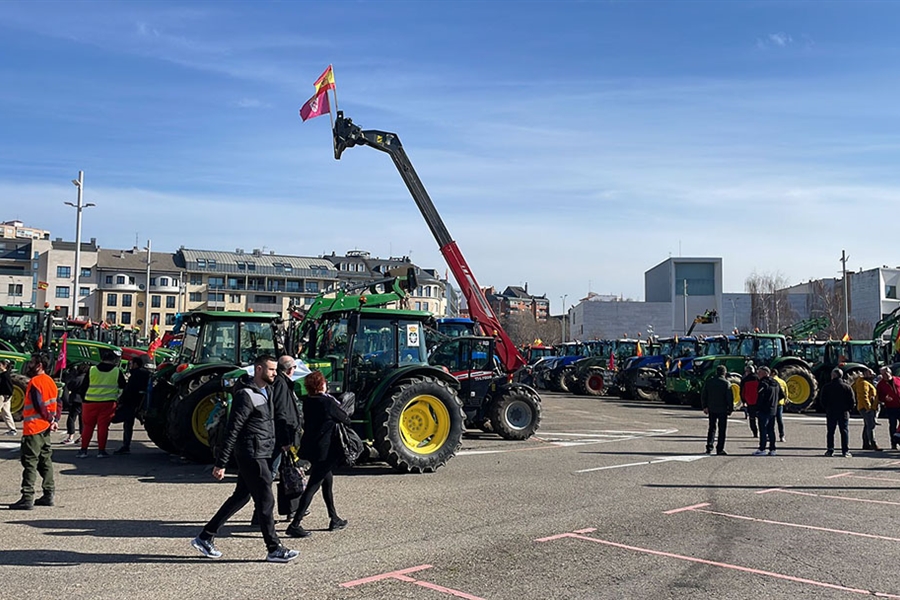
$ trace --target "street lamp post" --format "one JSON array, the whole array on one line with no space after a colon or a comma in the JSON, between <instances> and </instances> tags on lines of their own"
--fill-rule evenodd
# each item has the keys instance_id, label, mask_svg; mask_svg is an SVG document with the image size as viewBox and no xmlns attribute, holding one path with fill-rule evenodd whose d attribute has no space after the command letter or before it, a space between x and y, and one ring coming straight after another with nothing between
<instances>
[{"instance_id":1,"label":"street lamp post","mask_svg":"<svg viewBox=\"0 0 900 600\"><path fill-rule=\"evenodd\" d=\"M83 171L79 171L79 175L77 180L71 180L74 185L78 188L77 199L77 205L70 202L65 202L65 204L76 208L76 235L75 244L74 285L72 305L72 318L78 317L78 306L81 264L80 266L82 218L82 212L84 208L96 206L92 203L83 204Z\"/></svg>"},{"instance_id":2,"label":"street lamp post","mask_svg":"<svg viewBox=\"0 0 900 600\"><path fill-rule=\"evenodd\" d=\"M144 332L145 338L149 340L150 336L150 324L149 320L150 302L150 289L151 267L151 240L148 239L146 250L147 250L146 271L146 283L145 304L144 327Z\"/></svg>"},{"instance_id":3,"label":"street lamp post","mask_svg":"<svg viewBox=\"0 0 900 600\"><path fill-rule=\"evenodd\" d=\"M561 326L561 341L564 342L566 341L566 323L567 317L566 304L567 294L560 297L562 303Z\"/></svg>"}]
</instances>

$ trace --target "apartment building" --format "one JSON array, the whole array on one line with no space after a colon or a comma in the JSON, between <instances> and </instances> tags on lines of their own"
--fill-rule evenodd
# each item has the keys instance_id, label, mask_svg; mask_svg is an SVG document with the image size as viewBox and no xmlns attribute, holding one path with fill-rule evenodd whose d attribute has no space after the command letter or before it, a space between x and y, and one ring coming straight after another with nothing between
<instances>
[{"instance_id":1,"label":"apartment building","mask_svg":"<svg viewBox=\"0 0 900 600\"><path fill-rule=\"evenodd\" d=\"M33 306L36 301L36 279L35 274L37 270L33 259L32 240L9 238L0 238L0 305L10 305Z\"/></svg>"},{"instance_id":2,"label":"apartment building","mask_svg":"<svg viewBox=\"0 0 900 600\"><path fill-rule=\"evenodd\" d=\"M53 240L32 240L32 251L37 257L36 305L41 306L45 305L56 308L60 317L76 316L86 318L93 318L92 308L95 304L97 285L96 265L99 248L95 238L91 238L89 242L82 242L80 254L80 274L77 291L75 287L75 243L57 238Z\"/></svg>"}]
</instances>

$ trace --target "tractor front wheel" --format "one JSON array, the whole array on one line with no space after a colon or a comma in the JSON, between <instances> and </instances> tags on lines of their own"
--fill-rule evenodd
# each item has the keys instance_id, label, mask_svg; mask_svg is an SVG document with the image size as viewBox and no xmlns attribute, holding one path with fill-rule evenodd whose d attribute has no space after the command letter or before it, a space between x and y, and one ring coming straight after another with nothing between
<instances>
[{"instance_id":1,"label":"tractor front wheel","mask_svg":"<svg viewBox=\"0 0 900 600\"><path fill-rule=\"evenodd\" d=\"M22 418L22 414L24 407L25 393L29 379L23 375L14 372L10 377L13 385L13 391L10 400L10 410L15 420L20 421Z\"/></svg>"},{"instance_id":2,"label":"tractor front wheel","mask_svg":"<svg viewBox=\"0 0 900 600\"><path fill-rule=\"evenodd\" d=\"M167 426L169 418L169 407L171 406L172 398L165 395L166 390L162 390L160 386L154 386L152 396L152 400L149 405L144 416L144 427L150 440L159 448L167 453L174 454L178 453L177 448L169 438L167 432Z\"/></svg>"},{"instance_id":3,"label":"tractor front wheel","mask_svg":"<svg viewBox=\"0 0 900 600\"><path fill-rule=\"evenodd\" d=\"M170 409L170 417L168 423L168 432L169 438L178 450L178 454L194 462L205 464L213 462L213 455L210 447L206 423L218 400L224 394L220 380L214 379L203 384L186 396L177 398Z\"/></svg>"},{"instance_id":4,"label":"tractor front wheel","mask_svg":"<svg viewBox=\"0 0 900 600\"><path fill-rule=\"evenodd\" d=\"M422 376L397 381L386 394L387 401L374 414L374 444L380 456L397 471L415 473L432 472L444 465L456 454L462 444L465 416L462 405L455 390L448 383L435 378Z\"/></svg>"},{"instance_id":5,"label":"tractor front wheel","mask_svg":"<svg viewBox=\"0 0 900 600\"><path fill-rule=\"evenodd\" d=\"M541 408L540 399L536 393L520 388L515 388L508 390L493 402L490 409L492 429L508 440L525 440L532 436L539 427L541 419Z\"/></svg>"},{"instance_id":6,"label":"tractor front wheel","mask_svg":"<svg viewBox=\"0 0 900 600\"><path fill-rule=\"evenodd\" d=\"M785 404L785 410L789 412L801 412L812 408L817 396L818 386L815 378L810 371L800 366L794 365L780 368L781 377L787 384L788 392Z\"/></svg>"}]
</instances>

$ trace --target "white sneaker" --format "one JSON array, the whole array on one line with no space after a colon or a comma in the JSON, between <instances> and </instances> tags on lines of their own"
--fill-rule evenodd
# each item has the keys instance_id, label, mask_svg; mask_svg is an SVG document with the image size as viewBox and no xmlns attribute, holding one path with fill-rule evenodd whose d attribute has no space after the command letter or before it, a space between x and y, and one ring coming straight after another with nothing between
<instances>
[{"instance_id":1,"label":"white sneaker","mask_svg":"<svg viewBox=\"0 0 900 600\"><path fill-rule=\"evenodd\" d=\"M289 562L295 559L299 556L299 552L295 550L290 550L284 547L280 547L275 550L268 553L266 559L268 562L285 563Z\"/></svg>"},{"instance_id":2,"label":"white sneaker","mask_svg":"<svg viewBox=\"0 0 900 600\"><path fill-rule=\"evenodd\" d=\"M763 450L758 450L752 453L753 456L762 456L767 455L767 451Z\"/></svg>"}]
</instances>

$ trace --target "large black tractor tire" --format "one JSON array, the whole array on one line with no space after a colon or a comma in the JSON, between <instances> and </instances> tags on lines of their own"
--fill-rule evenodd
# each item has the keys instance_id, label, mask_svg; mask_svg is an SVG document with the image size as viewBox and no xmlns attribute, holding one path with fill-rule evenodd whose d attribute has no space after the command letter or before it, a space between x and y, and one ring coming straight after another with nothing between
<instances>
[{"instance_id":1,"label":"large black tractor tire","mask_svg":"<svg viewBox=\"0 0 900 600\"><path fill-rule=\"evenodd\" d=\"M504 394L493 401L490 408L490 421L493 430L506 440L524 440L530 438L539 428L542 415L540 397L534 392L519 388L507 390Z\"/></svg>"},{"instance_id":2,"label":"large black tractor tire","mask_svg":"<svg viewBox=\"0 0 900 600\"><path fill-rule=\"evenodd\" d=\"M10 399L10 410L15 420L20 421L22 418L22 414L24 407L25 393L29 379L23 375L18 373L14 373L10 376L13 386L13 392Z\"/></svg>"},{"instance_id":3,"label":"large black tractor tire","mask_svg":"<svg viewBox=\"0 0 900 600\"><path fill-rule=\"evenodd\" d=\"M818 385L816 379L810 371L798 365L791 365L779 369L781 378L787 383L788 393L784 408L788 412L803 412L814 407L818 391Z\"/></svg>"},{"instance_id":4,"label":"large black tractor tire","mask_svg":"<svg viewBox=\"0 0 900 600\"><path fill-rule=\"evenodd\" d=\"M386 402L374 410L374 445L382 459L397 471L414 473L433 472L447 463L461 447L465 416L462 405L455 390L446 382L430 377L422 376L396 381L386 395Z\"/></svg>"},{"instance_id":5,"label":"large black tractor tire","mask_svg":"<svg viewBox=\"0 0 900 600\"><path fill-rule=\"evenodd\" d=\"M601 369L593 368L589 368L586 372L580 379L579 384L584 390L584 394L592 396L604 396L607 392L608 386L608 382L606 377Z\"/></svg>"},{"instance_id":6,"label":"large black tractor tire","mask_svg":"<svg viewBox=\"0 0 900 600\"><path fill-rule=\"evenodd\" d=\"M587 393L583 383L585 378L584 375L578 375L573 373L568 384L569 389L571 394L578 395L586 395Z\"/></svg>"},{"instance_id":7,"label":"large black tractor tire","mask_svg":"<svg viewBox=\"0 0 900 600\"><path fill-rule=\"evenodd\" d=\"M633 390L634 395L637 399L645 401L654 401L659 399L657 392L649 389L638 387L634 387Z\"/></svg>"},{"instance_id":8,"label":"large black tractor tire","mask_svg":"<svg viewBox=\"0 0 900 600\"><path fill-rule=\"evenodd\" d=\"M196 388L186 396L177 398L170 408L167 429L168 436L180 456L184 457L193 462L204 464L213 463L213 454L208 437L206 426L207 421L218 400L224 395L221 382L217 379L213 379Z\"/></svg>"},{"instance_id":9,"label":"large black tractor tire","mask_svg":"<svg viewBox=\"0 0 900 600\"><path fill-rule=\"evenodd\" d=\"M563 382L568 393L577 394L576 387L577 380L575 370L574 368L566 368L563 372Z\"/></svg>"},{"instance_id":10,"label":"large black tractor tire","mask_svg":"<svg viewBox=\"0 0 900 600\"><path fill-rule=\"evenodd\" d=\"M569 389L567 385L568 374L566 369L563 369L552 377L550 384L551 391L566 393L569 393Z\"/></svg>"},{"instance_id":11,"label":"large black tractor tire","mask_svg":"<svg viewBox=\"0 0 900 600\"><path fill-rule=\"evenodd\" d=\"M144 416L144 426L149 438L157 447L166 452L172 454L177 454L177 448L168 437L167 430L167 425L169 418L169 408L171 404L171 398L162 398L154 397L154 399Z\"/></svg>"}]
</instances>

